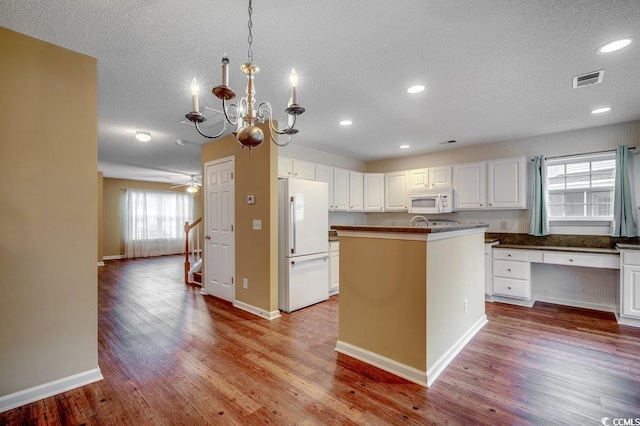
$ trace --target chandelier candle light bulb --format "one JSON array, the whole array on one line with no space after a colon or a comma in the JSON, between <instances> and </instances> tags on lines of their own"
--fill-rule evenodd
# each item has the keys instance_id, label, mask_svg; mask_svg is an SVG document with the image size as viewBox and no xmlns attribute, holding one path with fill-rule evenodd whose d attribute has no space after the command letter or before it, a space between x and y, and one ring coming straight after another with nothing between
<instances>
[{"instance_id":1,"label":"chandelier candle light bulb","mask_svg":"<svg viewBox=\"0 0 640 426\"><path fill-rule=\"evenodd\" d=\"M193 105L192 105L194 114L199 112L199 100L198 102L199 87L196 79L194 78L191 83L192 101Z\"/></svg>"},{"instance_id":2,"label":"chandelier candle light bulb","mask_svg":"<svg viewBox=\"0 0 640 426\"><path fill-rule=\"evenodd\" d=\"M293 68L290 75L291 94L292 100L292 104L297 106L298 102L297 93L298 79L297 72L296 74L295 68Z\"/></svg>"},{"instance_id":3,"label":"chandelier candle light bulb","mask_svg":"<svg viewBox=\"0 0 640 426\"><path fill-rule=\"evenodd\" d=\"M223 56L222 61L222 86L224 86L228 87L229 85L229 76L228 72L229 64L229 60L227 55L226 52Z\"/></svg>"}]
</instances>

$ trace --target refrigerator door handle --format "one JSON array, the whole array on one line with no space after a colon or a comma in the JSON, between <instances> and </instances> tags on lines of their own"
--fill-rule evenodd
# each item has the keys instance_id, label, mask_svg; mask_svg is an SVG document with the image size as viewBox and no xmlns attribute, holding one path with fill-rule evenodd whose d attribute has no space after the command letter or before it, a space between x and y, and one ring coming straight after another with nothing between
<instances>
[{"instance_id":1,"label":"refrigerator door handle","mask_svg":"<svg viewBox=\"0 0 640 426\"><path fill-rule=\"evenodd\" d=\"M291 195L290 200L290 220L291 226L290 224L291 229L290 236L291 234L290 248L291 254L296 254L296 248L295 246L296 242L296 236L295 203L295 197Z\"/></svg>"},{"instance_id":2,"label":"refrigerator door handle","mask_svg":"<svg viewBox=\"0 0 640 426\"><path fill-rule=\"evenodd\" d=\"M291 264L301 263L305 262L321 260L328 260L328 256L324 256L320 258L317 257L309 259L297 260L291 260Z\"/></svg>"}]
</instances>

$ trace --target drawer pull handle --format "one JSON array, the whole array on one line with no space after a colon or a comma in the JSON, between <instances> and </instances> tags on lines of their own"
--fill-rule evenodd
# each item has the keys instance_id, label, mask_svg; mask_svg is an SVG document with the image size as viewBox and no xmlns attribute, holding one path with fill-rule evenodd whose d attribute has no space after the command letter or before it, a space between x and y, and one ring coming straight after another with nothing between
<instances>
[{"instance_id":1,"label":"drawer pull handle","mask_svg":"<svg viewBox=\"0 0 640 426\"><path fill-rule=\"evenodd\" d=\"M509 285L508 289L511 290L511 287Z\"/></svg>"},{"instance_id":2,"label":"drawer pull handle","mask_svg":"<svg viewBox=\"0 0 640 426\"><path fill-rule=\"evenodd\" d=\"M573 262L573 259L569 259L570 262Z\"/></svg>"},{"instance_id":3,"label":"drawer pull handle","mask_svg":"<svg viewBox=\"0 0 640 426\"><path fill-rule=\"evenodd\" d=\"M511 254L506 255L509 257L511 257Z\"/></svg>"},{"instance_id":4,"label":"drawer pull handle","mask_svg":"<svg viewBox=\"0 0 640 426\"><path fill-rule=\"evenodd\" d=\"M511 272L511 269L509 268L506 270L509 272Z\"/></svg>"}]
</instances>

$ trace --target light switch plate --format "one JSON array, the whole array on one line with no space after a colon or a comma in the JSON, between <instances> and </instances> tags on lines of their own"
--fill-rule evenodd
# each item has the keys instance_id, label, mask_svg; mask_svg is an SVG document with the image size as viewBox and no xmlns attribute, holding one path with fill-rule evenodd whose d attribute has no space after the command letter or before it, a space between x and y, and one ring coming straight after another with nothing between
<instances>
[{"instance_id":1,"label":"light switch plate","mask_svg":"<svg viewBox=\"0 0 640 426\"><path fill-rule=\"evenodd\" d=\"M253 230L261 230L262 228L262 221L258 219L254 219L253 222Z\"/></svg>"},{"instance_id":2,"label":"light switch plate","mask_svg":"<svg viewBox=\"0 0 640 426\"><path fill-rule=\"evenodd\" d=\"M255 203L255 199L254 195L248 195L247 198L247 203L249 204L253 204Z\"/></svg>"}]
</instances>

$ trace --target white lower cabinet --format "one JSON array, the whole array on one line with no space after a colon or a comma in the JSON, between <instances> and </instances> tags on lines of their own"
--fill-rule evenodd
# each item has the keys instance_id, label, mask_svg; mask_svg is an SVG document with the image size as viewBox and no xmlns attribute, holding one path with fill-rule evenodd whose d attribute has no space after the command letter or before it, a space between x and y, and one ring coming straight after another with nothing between
<instances>
[{"instance_id":1,"label":"white lower cabinet","mask_svg":"<svg viewBox=\"0 0 640 426\"><path fill-rule=\"evenodd\" d=\"M493 295L504 297L529 300L531 298L530 279L530 266L528 257L528 253L524 251L494 248L493 253L492 276L492 291Z\"/></svg>"},{"instance_id":2,"label":"white lower cabinet","mask_svg":"<svg viewBox=\"0 0 640 426\"><path fill-rule=\"evenodd\" d=\"M636 250L625 250L621 252L621 259L620 294L620 309L621 323L625 323L626 318L636 321L640 321L640 251Z\"/></svg>"},{"instance_id":3,"label":"white lower cabinet","mask_svg":"<svg viewBox=\"0 0 640 426\"><path fill-rule=\"evenodd\" d=\"M330 259L329 266L329 294L332 295L339 293L339 241L330 241L329 246L329 255Z\"/></svg>"},{"instance_id":4,"label":"white lower cabinet","mask_svg":"<svg viewBox=\"0 0 640 426\"><path fill-rule=\"evenodd\" d=\"M485 295L489 297L492 293L492 243L485 243Z\"/></svg>"}]
</instances>

